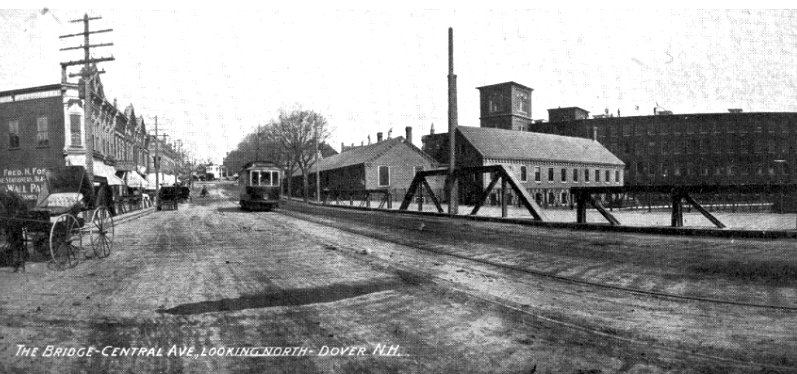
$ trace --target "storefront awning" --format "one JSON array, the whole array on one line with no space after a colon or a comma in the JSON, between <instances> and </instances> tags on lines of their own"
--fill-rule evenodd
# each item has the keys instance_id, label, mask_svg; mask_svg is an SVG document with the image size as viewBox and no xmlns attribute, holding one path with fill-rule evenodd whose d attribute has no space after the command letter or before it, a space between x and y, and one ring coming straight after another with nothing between
<instances>
[{"instance_id":1,"label":"storefront awning","mask_svg":"<svg viewBox=\"0 0 797 374\"><path fill-rule=\"evenodd\" d=\"M105 177L109 185L124 185L123 181L115 175L116 170L112 167L101 163L94 163L94 174L100 176Z\"/></svg>"},{"instance_id":2,"label":"storefront awning","mask_svg":"<svg viewBox=\"0 0 797 374\"><path fill-rule=\"evenodd\" d=\"M159 178L158 183L160 183L160 186L170 186L176 183L176 176L174 175L159 173ZM151 173L147 175L147 180L150 186L156 186L156 173Z\"/></svg>"},{"instance_id":3,"label":"storefront awning","mask_svg":"<svg viewBox=\"0 0 797 374\"><path fill-rule=\"evenodd\" d=\"M127 186L131 188L136 188L149 189L149 184L141 175L134 171L126 171L124 175L125 181L127 182Z\"/></svg>"}]
</instances>

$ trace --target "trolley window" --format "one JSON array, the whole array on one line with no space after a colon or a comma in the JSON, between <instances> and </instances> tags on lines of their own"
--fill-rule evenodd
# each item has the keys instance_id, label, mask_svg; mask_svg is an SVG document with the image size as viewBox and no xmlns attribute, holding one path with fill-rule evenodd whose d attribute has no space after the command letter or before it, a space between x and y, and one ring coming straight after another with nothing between
<instances>
[{"instance_id":1,"label":"trolley window","mask_svg":"<svg viewBox=\"0 0 797 374\"><path fill-rule=\"evenodd\" d=\"M274 171L254 170L250 172L250 186L265 186L274 187L279 186L279 171Z\"/></svg>"}]
</instances>

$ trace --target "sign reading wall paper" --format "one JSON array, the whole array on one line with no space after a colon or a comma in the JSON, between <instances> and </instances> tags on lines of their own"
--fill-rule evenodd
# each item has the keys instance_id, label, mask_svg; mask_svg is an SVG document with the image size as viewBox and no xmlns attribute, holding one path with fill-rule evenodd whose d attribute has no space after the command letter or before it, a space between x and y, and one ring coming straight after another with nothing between
<instances>
[{"instance_id":1,"label":"sign reading wall paper","mask_svg":"<svg viewBox=\"0 0 797 374\"><path fill-rule=\"evenodd\" d=\"M36 200L41 189L42 184L45 180L45 168L32 168L4 169L0 175L0 186L4 187L19 194L24 200Z\"/></svg>"}]
</instances>

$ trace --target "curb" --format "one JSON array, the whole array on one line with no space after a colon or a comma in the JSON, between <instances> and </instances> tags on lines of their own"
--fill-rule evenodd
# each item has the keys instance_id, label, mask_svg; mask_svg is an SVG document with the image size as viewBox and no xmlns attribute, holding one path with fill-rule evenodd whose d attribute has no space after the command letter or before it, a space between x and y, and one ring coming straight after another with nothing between
<instances>
[{"instance_id":1,"label":"curb","mask_svg":"<svg viewBox=\"0 0 797 374\"><path fill-rule=\"evenodd\" d=\"M151 207L120 215L114 217L114 224L117 225L133 220L142 216L147 215L155 211L155 206Z\"/></svg>"}]
</instances>

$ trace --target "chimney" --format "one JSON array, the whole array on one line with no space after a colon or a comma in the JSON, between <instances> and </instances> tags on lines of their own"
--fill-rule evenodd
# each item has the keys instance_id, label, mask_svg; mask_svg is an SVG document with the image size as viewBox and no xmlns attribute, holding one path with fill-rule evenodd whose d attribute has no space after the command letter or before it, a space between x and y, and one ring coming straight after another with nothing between
<instances>
[{"instance_id":1,"label":"chimney","mask_svg":"<svg viewBox=\"0 0 797 374\"><path fill-rule=\"evenodd\" d=\"M456 149L455 135L458 124L457 99L456 76L454 73L453 50L453 28L449 27L448 32L448 55L449 59L448 86L448 130L449 144L448 173L447 182L455 181ZM459 196L457 183L446 183L448 188L449 203L448 212L451 216L458 214L458 204Z\"/></svg>"},{"instance_id":2,"label":"chimney","mask_svg":"<svg viewBox=\"0 0 797 374\"><path fill-rule=\"evenodd\" d=\"M377 132L377 142L381 142L382 140L383 133L381 132Z\"/></svg>"},{"instance_id":3,"label":"chimney","mask_svg":"<svg viewBox=\"0 0 797 374\"><path fill-rule=\"evenodd\" d=\"M407 126L406 128L405 126L406 138L407 142L411 144L412 144L412 128L411 126Z\"/></svg>"},{"instance_id":4,"label":"chimney","mask_svg":"<svg viewBox=\"0 0 797 374\"><path fill-rule=\"evenodd\" d=\"M344 152L345 150L345 145L342 141L341 143L341 152Z\"/></svg>"},{"instance_id":5,"label":"chimney","mask_svg":"<svg viewBox=\"0 0 797 374\"><path fill-rule=\"evenodd\" d=\"M593 141L597 141L598 133L598 128L597 126L593 126L593 130L592 139Z\"/></svg>"},{"instance_id":6,"label":"chimney","mask_svg":"<svg viewBox=\"0 0 797 374\"><path fill-rule=\"evenodd\" d=\"M434 127L434 123L432 123L431 126L430 131L430 135L433 135L435 132Z\"/></svg>"}]
</instances>

